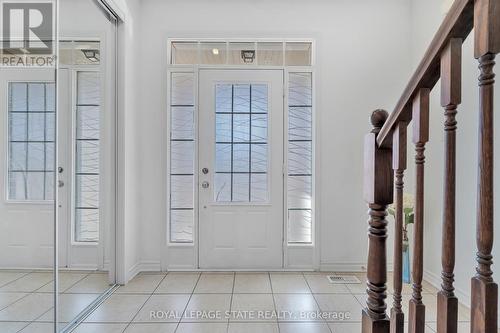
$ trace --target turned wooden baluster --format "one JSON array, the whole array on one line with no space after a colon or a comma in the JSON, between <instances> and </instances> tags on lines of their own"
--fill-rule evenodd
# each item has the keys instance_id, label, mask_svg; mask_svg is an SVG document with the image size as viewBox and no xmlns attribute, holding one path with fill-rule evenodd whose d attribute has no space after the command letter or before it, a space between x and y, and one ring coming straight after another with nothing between
<instances>
[{"instance_id":1,"label":"turned wooden baluster","mask_svg":"<svg viewBox=\"0 0 500 333\"><path fill-rule=\"evenodd\" d=\"M391 149L379 148L376 142L376 136L387 119L388 115L385 110L375 110L370 117L374 129L365 137L364 168L364 197L369 206L369 248L367 270L367 307L363 310L362 319L362 333L389 333L390 323L385 311L387 307L385 302L386 294L387 269L386 264L386 245L387 231L386 227L387 205L393 202L393 171L391 165L392 153Z\"/></svg>"},{"instance_id":2,"label":"turned wooden baluster","mask_svg":"<svg viewBox=\"0 0 500 333\"><path fill-rule=\"evenodd\" d=\"M492 265L493 229L494 220L493 215L494 202L493 197L493 150L494 127L493 118L494 74L493 70L495 55L500 52L500 0L476 0L474 10L475 48L475 56L479 61L480 74L479 79L479 160L477 215L477 233L476 240L478 249L477 258L476 276L472 278L471 285L472 302L471 307L471 333L484 333L497 332L498 285L493 281L491 266Z\"/></svg>"},{"instance_id":3,"label":"turned wooden baluster","mask_svg":"<svg viewBox=\"0 0 500 333\"><path fill-rule=\"evenodd\" d=\"M416 170L416 180L415 184L416 188L415 203L414 230L414 244L413 267L413 291L409 306L409 333L424 333L425 329L425 306L422 301L423 258L424 214L424 181L425 145L429 138L429 98L430 90L422 88L418 92L413 101L413 140L416 152L415 158Z\"/></svg>"},{"instance_id":4,"label":"turned wooden baluster","mask_svg":"<svg viewBox=\"0 0 500 333\"><path fill-rule=\"evenodd\" d=\"M403 233L403 225L404 221L403 210L403 195L404 183L403 178L406 167L407 159L406 153L407 143L407 122L399 122L394 129L393 138L393 169L395 172L395 226L394 251L393 286L394 284L393 305L391 310L390 325L390 333L404 333L404 314L402 310L402 271Z\"/></svg>"},{"instance_id":5,"label":"turned wooden baluster","mask_svg":"<svg viewBox=\"0 0 500 333\"><path fill-rule=\"evenodd\" d=\"M445 137L444 200L442 235L442 288L437 297L437 333L457 333L458 300L454 293L455 240L455 196L456 174L456 133L457 123L455 119L457 108L461 101L461 67L462 39L451 39L441 57L441 104L445 109L445 121L444 125Z\"/></svg>"}]
</instances>

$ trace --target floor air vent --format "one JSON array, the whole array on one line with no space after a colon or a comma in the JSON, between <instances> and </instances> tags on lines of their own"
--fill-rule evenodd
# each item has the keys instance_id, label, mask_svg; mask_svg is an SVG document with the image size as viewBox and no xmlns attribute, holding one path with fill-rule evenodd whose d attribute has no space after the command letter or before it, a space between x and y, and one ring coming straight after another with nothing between
<instances>
[{"instance_id":1,"label":"floor air vent","mask_svg":"<svg viewBox=\"0 0 500 333\"><path fill-rule=\"evenodd\" d=\"M330 283L335 284L358 284L362 283L360 281L356 276L352 275L329 275L327 277Z\"/></svg>"}]
</instances>

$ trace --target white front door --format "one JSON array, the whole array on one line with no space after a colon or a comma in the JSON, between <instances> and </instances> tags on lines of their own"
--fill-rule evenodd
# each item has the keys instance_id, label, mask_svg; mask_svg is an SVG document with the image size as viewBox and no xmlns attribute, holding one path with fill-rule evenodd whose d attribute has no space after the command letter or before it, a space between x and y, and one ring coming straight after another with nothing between
<instances>
[{"instance_id":1,"label":"white front door","mask_svg":"<svg viewBox=\"0 0 500 333\"><path fill-rule=\"evenodd\" d=\"M199 232L200 236L199 261L200 268L237 269L264 269L281 268L283 264L283 90L283 70L200 70L199 79L199 217Z\"/></svg>"},{"instance_id":2,"label":"white front door","mask_svg":"<svg viewBox=\"0 0 500 333\"><path fill-rule=\"evenodd\" d=\"M0 156L0 187L2 191L0 201L0 268L51 268L54 263L54 205L55 115L55 71L51 69L10 69L2 68L0 78L0 131L1 135Z\"/></svg>"}]
</instances>

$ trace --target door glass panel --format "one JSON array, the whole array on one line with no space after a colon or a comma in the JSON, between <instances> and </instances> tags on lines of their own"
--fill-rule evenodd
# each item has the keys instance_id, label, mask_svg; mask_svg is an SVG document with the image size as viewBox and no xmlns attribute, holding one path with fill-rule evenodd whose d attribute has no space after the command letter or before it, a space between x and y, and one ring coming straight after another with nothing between
<instances>
[{"instance_id":1,"label":"door glass panel","mask_svg":"<svg viewBox=\"0 0 500 333\"><path fill-rule=\"evenodd\" d=\"M214 202L267 202L269 197L268 190L268 110L267 101L268 87L264 84L216 84L216 111L215 175L215 180Z\"/></svg>"},{"instance_id":2,"label":"door glass panel","mask_svg":"<svg viewBox=\"0 0 500 333\"><path fill-rule=\"evenodd\" d=\"M75 231L74 233L76 242L99 242L99 203L100 181L100 76L99 72L77 72L76 121L75 164L76 165L75 176Z\"/></svg>"},{"instance_id":3,"label":"door glass panel","mask_svg":"<svg viewBox=\"0 0 500 333\"><path fill-rule=\"evenodd\" d=\"M53 200L53 187L52 183L54 175L53 161L54 143L54 115L55 111L53 100L55 85L51 83L27 82L10 82L8 86L9 158L9 169L8 176L9 180L8 195L9 200L22 201L36 201Z\"/></svg>"}]
</instances>

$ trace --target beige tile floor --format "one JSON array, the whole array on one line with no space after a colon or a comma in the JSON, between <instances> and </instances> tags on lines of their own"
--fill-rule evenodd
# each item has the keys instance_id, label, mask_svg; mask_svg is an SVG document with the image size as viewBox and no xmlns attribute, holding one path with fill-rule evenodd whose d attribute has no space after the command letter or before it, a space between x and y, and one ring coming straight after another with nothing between
<instances>
[{"instance_id":1,"label":"beige tile floor","mask_svg":"<svg viewBox=\"0 0 500 333\"><path fill-rule=\"evenodd\" d=\"M0 333L18 332L27 333L37 333L52 332L53 328L53 272L16 270L0 270ZM90 271L62 271L59 275L59 288L61 292L59 299L60 305L60 319L62 323L69 322L103 292L109 288L107 273Z\"/></svg>"},{"instance_id":2,"label":"beige tile floor","mask_svg":"<svg viewBox=\"0 0 500 333\"><path fill-rule=\"evenodd\" d=\"M265 333L269 332L284 333L322 332L329 333L361 333L361 312L366 300L364 283L359 284L333 285L326 280L327 273L282 273L278 272L262 273L201 273L171 272L169 273L141 273L127 285L119 288L76 329L76 333L111 333L115 332L136 333L161 333L172 332L189 333L198 332L219 333ZM295 314L319 312L350 314L349 319L343 320L336 318L327 319L291 317L251 318L240 315L254 313L256 311L290 311ZM427 311L427 333L433 333L436 329L436 289L425 282L423 293ZM459 314L459 333L469 332L469 311L461 306ZM202 310L228 312L236 314L230 318L205 315L200 316L192 315ZM403 291L405 302L409 299L412 289L406 286ZM390 282L388 288L389 293L388 302L392 304L392 286ZM360 279L364 282L364 274L359 274ZM166 316L159 316L157 311L163 312ZM150 316L152 311L156 313L156 318Z\"/></svg>"},{"instance_id":3,"label":"beige tile floor","mask_svg":"<svg viewBox=\"0 0 500 333\"><path fill-rule=\"evenodd\" d=\"M361 310L366 301L365 284L330 284L326 278L327 273L285 273L281 272L259 273L204 273L172 272L167 273L141 273L125 286L120 287L93 312L74 332L81 333L92 333L205 332L258 333L275 332L280 333L307 332L360 333ZM47 272L19 271L0 271L0 332L44 333L52 332L52 274ZM62 293L60 297L61 311L61 322L69 321L109 287L106 274L95 272L72 272L61 272L60 283ZM433 333L436 329L436 288L424 282L423 298L426 305L427 333ZM461 305L459 312L459 333L469 332L469 310ZM406 285L403 291L404 306L407 314L407 303L411 295L411 288ZM388 282L388 304L392 303L392 283ZM325 319L314 316L318 311L333 316ZM280 310L282 317L258 315L275 313ZM347 314L348 318L341 320L335 316ZM360 279L364 281L364 274L357 273ZM213 311L219 311L220 316L214 315ZM226 318L225 311L233 315ZM303 318L300 314L309 315Z\"/></svg>"}]
</instances>

